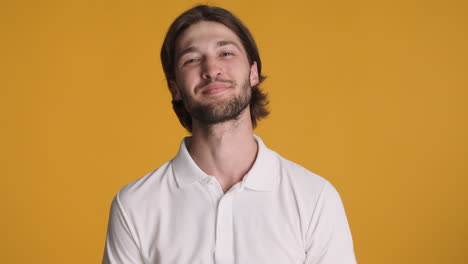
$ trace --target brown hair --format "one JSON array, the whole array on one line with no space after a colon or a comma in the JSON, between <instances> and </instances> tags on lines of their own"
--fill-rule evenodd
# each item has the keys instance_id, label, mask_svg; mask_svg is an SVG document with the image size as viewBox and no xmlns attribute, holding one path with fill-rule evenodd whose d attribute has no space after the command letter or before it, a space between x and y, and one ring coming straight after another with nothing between
<instances>
[{"instance_id":1,"label":"brown hair","mask_svg":"<svg viewBox=\"0 0 468 264\"><path fill-rule=\"evenodd\" d=\"M266 77L261 74L261 62L258 49L252 35L239 19L230 12L222 8L218 7L202 5L198 5L181 14L171 25L166 35L161 51L161 60L164 72L169 86L170 86L170 81L175 80L175 51L177 38L189 27L194 24L201 21L208 21L217 22L222 24L230 29L239 37L246 52L250 66L255 62L257 63L259 79L259 84L252 87L252 95L250 103L251 117L253 127L255 128L258 120L266 117L269 113L266 107L268 103L267 95L260 90L259 85ZM172 100L173 108L181 123L190 133L192 130L192 118L186 109L182 100Z\"/></svg>"}]
</instances>

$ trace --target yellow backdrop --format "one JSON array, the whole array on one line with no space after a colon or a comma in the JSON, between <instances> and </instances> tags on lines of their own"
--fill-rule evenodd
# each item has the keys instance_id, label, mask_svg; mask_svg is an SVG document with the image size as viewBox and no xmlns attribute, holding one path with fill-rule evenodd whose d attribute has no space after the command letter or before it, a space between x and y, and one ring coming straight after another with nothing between
<instances>
[{"instance_id":1,"label":"yellow backdrop","mask_svg":"<svg viewBox=\"0 0 468 264\"><path fill-rule=\"evenodd\" d=\"M467 254L468 126L468 8L467 1L371 1L298 1L232 1L209 1L232 10L250 27L258 43L268 79L263 86L270 96L271 117L261 122L256 131L273 150L330 180L340 192L344 201L353 235L358 263L402 264L425 263L466 263ZM99 263L102 256L110 201L122 186L156 168L175 155L181 138L186 134L173 113L158 54L166 30L176 16L200 1L131 1L57 1L2 1L0 5L1 169L1 231L0 258L2 263Z\"/></svg>"}]
</instances>

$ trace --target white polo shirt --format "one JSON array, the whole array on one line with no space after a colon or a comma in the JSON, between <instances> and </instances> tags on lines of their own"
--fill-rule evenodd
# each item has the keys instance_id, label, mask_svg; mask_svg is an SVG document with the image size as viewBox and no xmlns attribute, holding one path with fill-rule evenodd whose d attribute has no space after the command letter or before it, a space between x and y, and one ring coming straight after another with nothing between
<instances>
[{"instance_id":1,"label":"white polo shirt","mask_svg":"<svg viewBox=\"0 0 468 264\"><path fill-rule=\"evenodd\" d=\"M103 263L123 264L138 263L165 264L276 264L349 264L356 263L351 235L343 206L339 194L329 182L298 165L285 159L265 146L260 138L256 137L259 146L256 160L253 166L240 182L234 185L227 193L223 193L222 189L215 177L205 174L192 159L183 140L177 156L158 169L127 185L118 193L112 203Z\"/></svg>"}]
</instances>

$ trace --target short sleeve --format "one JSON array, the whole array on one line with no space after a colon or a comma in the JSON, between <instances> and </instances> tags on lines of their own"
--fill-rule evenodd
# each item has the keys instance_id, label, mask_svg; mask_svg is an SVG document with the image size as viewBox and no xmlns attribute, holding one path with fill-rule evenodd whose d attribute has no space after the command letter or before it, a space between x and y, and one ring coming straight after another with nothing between
<instances>
[{"instance_id":1,"label":"short sleeve","mask_svg":"<svg viewBox=\"0 0 468 264\"><path fill-rule=\"evenodd\" d=\"M118 193L112 202L109 219L106 242L104 255L102 263L105 264L130 263L134 264L145 263L142 259L134 231L122 206L119 199L119 195Z\"/></svg>"},{"instance_id":2,"label":"short sleeve","mask_svg":"<svg viewBox=\"0 0 468 264\"><path fill-rule=\"evenodd\" d=\"M342 201L337 191L330 183L326 183L319 198L306 234L306 259L305 264L356 264L356 259L354 253L352 238Z\"/></svg>"}]
</instances>

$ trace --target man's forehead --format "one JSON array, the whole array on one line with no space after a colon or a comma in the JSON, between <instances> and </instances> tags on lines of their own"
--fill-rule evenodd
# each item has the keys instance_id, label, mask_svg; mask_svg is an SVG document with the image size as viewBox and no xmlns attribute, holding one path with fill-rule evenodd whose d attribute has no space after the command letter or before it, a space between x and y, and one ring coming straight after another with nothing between
<instances>
[{"instance_id":1,"label":"man's forehead","mask_svg":"<svg viewBox=\"0 0 468 264\"><path fill-rule=\"evenodd\" d=\"M241 42L238 36L229 28L221 23L209 21L202 21L194 24L189 27L177 38L176 45L176 53L180 53L182 50L209 42L212 46L221 46L229 44L234 44L240 48L242 48Z\"/></svg>"}]
</instances>

